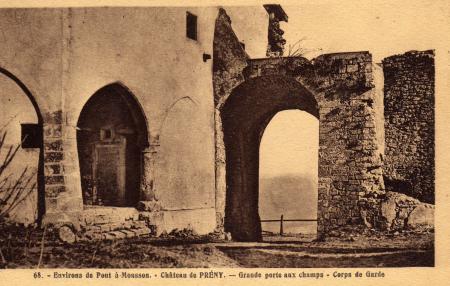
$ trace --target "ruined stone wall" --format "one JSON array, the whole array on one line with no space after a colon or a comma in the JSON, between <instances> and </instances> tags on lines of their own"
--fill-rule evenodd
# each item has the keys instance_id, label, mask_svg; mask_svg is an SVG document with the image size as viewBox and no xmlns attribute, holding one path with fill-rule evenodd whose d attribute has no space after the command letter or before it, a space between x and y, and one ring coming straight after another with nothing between
<instances>
[{"instance_id":1,"label":"ruined stone wall","mask_svg":"<svg viewBox=\"0 0 450 286\"><path fill-rule=\"evenodd\" d=\"M391 56L383 60L383 67L385 80L384 89L384 108L386 140L385 160L383 170L385 178L386 189L390 191L399 192L428 203L434 203L435 197L435 190L434 186L435 172L434 126L435 122L434 111L435 102L434 95L434 51L428 51L418 52L414 51L399 55Z\"/></svg>"},{"instance_id":2,"label":"ruined stone wall","mask_svg":"<svg viewBox=\"0 0 450 286\"><path fill-rule=\"evenodd\" d=\"M382 135L382 115L379 107L382 102L380 87L375 88L371 55L365 52L322 55L311 62L301 57L247 60L248 67L241 61L240 69L231 69L235 82L240 83L243 75L245 80L274 75L284 75L288 78L294 78L301 84L314 94L319 106L320 122L319 133L319 189L318 230L320 235L325 234L331 229L351 224L364 224L375 225L380 214L380 198L384 193L381 157L382 149L380 139ZM215 96L231 92L232 88L221 82L221 77L215 77ZM220 59L232 62L238 57L225 58ZM268 86L272 85L271 81L264 83ZM234 48L229 46L224 48Z\"/></svg>"},{"instance_id":3,"label":"ruined stone wall","mask_svg":"<svg viewBox=\"0 0 450 286\"><path fill-rule=\"evenodd\" d=\"M268 38L268 46L266 54L267 57L278 57L283 56L284 50L284 45L286 44L286 40L283 37L284 31L280 27L280 23L281 19L277 18L273 12L269 12Z\"/></svg>"},{"instance_id":4,"label":"ruined stone wall","mask_svg":"<svg viewBox=\"0 0 450 286\"><path fill-rule=\"evenodd\" d=\"M243 71L248 65L247 61L249 57L246 53L233 30L231 20L224 9L220 9L215 24L213 51L213 77L215 117L215 193L216 223L218 229L223 229L225 212L226 190L226 163L221 114L221 109L234 88L244 81Z\"/></svg>"},{"instance_id":5,"label":"ruined stone wall","mask_svg":"<svg viewBox=\"0 0 450 286\"><path fill-rule=\"evenodd\" d=\"M318 223L319 233L325 234L331 229L350 224L361 224L370 219L369 224L374 224L379 212L379 201L378 196L384 192L382 177L380 149L379 149L376 123L378 114L376 108L377 97L380 93L374 85L372 57L368 52L358 52L323 55L313 60L313 72L305 70L299 73L303 76L298 79L311 87L316 93L319 100L320 123L319 132L319 190Z\"/></svg>"},{"instance_id":6,"label":"ruined stone wall","mask_svg":"<svg viewBox=\"0 0 450 286\"><path fill-rule=\"evenodd\" d=\"M289 58L252 60L248 70L251 78L269 74L283 74L289 77L293 77L315 94L319 107L319 171L318 226L319 234L325 234L331 229L350 224L376 224L379 216L380 198L384 192L381 164L382 145L380 141L382 137L383 130L379 123L383 120L379 107L382 102L382 97L381 87L375 87L372 58L368 52L356 52L322 55L311 62L301 58ZM383 80L377 77L377 81Z\"/></svg>"}]
</instances>

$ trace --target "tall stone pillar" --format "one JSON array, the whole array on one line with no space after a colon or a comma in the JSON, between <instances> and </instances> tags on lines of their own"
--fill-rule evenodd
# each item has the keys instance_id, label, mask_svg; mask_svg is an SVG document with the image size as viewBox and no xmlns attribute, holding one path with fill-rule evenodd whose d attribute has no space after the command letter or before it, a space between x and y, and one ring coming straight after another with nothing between
<instances>
[{"instance_id":1,"label":"tall stone pillar","mask_svg":"<svg viewBox=\"0 0 450 286\"><path fill-rule=\"evenodd\" d=\"M77 189L67 184L68 179L71 174L67 167L71 160L76 160L68 151L70 150L68 142L65 137L63 131L62 111L58 111L46 114L43 127L44 157L45 202L46 213L74 212L81 211L83 207L81 192Z\"/></svg>"},{"instance_id":2,"label":"tall stone pillar","mask_svg":"<svg viewBox=\"0 0 450 286\"><path fill-rule=\"evenodd\" d=\"M158 153L159 143L151 143L151 145L142 151L142 158L143 156L142 168L141 184L140 201L151 201L155 200L154 184L155 172L155 166L157 154Z\"/></svg>"},{"instance_id":3,"label":"tall stone pillar","mask_svg":"<svg viewBox=\"0 0 450 286\"><path fill-rule=\"evenodd\" d=\"M268 34L268 46L266 54L267 57L279 57L283 56L284 52L284 46L286 41L283 37L284 31L280 27L280 21L288 22L288 16L280 5L263 5L269 15Z\"/></svg>"},{"instance_id":4,"label":"tall stone pillar","mask_svg":"<svg viewBox=\"0 0 450 286\"><path fill-rule=\"evenodd\" d=\"M73 173L73 165L72 161L77 159L73 151L74 147L66 136L67 126L64 125L62 111L58 110L44 115L43 134L44 153L43 151L44 167L45 197L45 213L42 223L44 225L50 224L55 226L67 224L72 224L75 228L79 228L79 215L83 209L83 204L82 195L79 188L74 182L76 177ZM73 137L72 133L69 137Z\"/></svg>"}]
</instances>

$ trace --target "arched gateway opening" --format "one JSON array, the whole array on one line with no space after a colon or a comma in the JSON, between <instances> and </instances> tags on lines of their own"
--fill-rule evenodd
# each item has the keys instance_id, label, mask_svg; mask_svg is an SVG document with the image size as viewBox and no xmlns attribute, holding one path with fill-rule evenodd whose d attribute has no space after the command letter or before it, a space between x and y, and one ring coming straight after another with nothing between
<instances>
[{"instance_id":1,"label":"arched gateway opening","mask_svg":"<svg viewBox=\"0 0 450 286\"><path fill-rule=\"evenodd\" d=\"M317 235L318 182L319 121L309 113L299 110L285 110L277 113L266 127L260 143L259 188L259 214L261 218L263 241L309 241L315 239ZM279 222L283 216L283 221Z\"/></svg>"},{"instance_id":2,"label":"arched gateway opening","mask_svg":"<svg viewBox=\"0 0 450 286\"><path fill-rule=\"evenodd\" d=\"M259 153L261 138L266 127L275 114L281 111L291 109L299 109L319 118L318 105L314 95L293 78L280 75L259 77L248 80L235 88L221 110L226 156L226 183L225 230L231 232L234 239L242 241L262 241L260 217L258 212L259 190Z\"/></svg>"},{"instance_id":3,"label":"arched gateway opening","mask_svg":"<svg viewBox=\"0 0 450 286\"><path fill-rule=\"evenodd\" d=\"M139 193L141 177L142 151L148 144L146 120L139 104L132 93L122 85L116 83L104 87L96 92L87 102L81 112L77 125L78 129L77 138L83 199L84 205L125 206L135 206L139 200Z\"/></svg>"}]
</instances>

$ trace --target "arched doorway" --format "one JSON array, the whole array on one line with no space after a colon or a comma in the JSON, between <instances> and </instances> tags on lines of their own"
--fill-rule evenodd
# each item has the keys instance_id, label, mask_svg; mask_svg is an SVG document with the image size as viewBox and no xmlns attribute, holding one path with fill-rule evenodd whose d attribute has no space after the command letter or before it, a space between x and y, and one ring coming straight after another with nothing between
<instances>
[{"instance_id":1,"label":"arched doorway","mask_svg":"<svg viewBox=\"0 0 450 286\"><path fill-rule=\"evenodd\" d=\"M43 153L43 136L42 132L43 118L38 105L32 93L23 82L12 73L0 66L0 106L2 106L2 112L0 115L0 131L2 139L2 160L6 154L12 154L11 151L20 146L11 158L11 162L4 171L4 174L10 174L9 178L4 177L0 178L2 182L1 186L9 189L5 192L1 192L1 195L14 199L6 202L5 207L9 208L11 218L17 222L30 223L36 221L40 223L45 212L44 166Z\"/></svg>"},{"instance_id":2,"label":"arched doorway","mask_svg":"<svg viewBox=\"0 0 450 286\"><path fill-rule=\"evenodd\" d=\"M132 93L121 84L115 83L104 87L96 92L88 101L82 109L77 125L77 139L83 199L84 205L123 206L135 206L140 198L140 187L142 167L142 151L148 144L147 127L145 117L139 104Z\"/></svg>"},{"instance_id":3,"label":"arched doorway","mask_svg":"<svg viewBox=\"0 0 450 286\"><path fill-rule=\"evenodd\" d=\"M305 111L318 118L319 114L317 102L314 95L293 78L280 75L271 75L250 79L235 88L221 110L222 123L226 156L226 183L225 230L231 232L234 239L242 241L258 241L262 240L260 218L258 210L259 192L259 148L262 135L268 123L277 112L289 109L297 109Z\"/></svg>"}]
</instances>

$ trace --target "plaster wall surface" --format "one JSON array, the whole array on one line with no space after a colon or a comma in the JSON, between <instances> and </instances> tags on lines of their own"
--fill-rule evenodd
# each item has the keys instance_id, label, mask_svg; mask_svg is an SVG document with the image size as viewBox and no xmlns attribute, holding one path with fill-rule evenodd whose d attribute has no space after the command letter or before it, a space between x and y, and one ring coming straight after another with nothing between
<instances>
[{"instance_id":1,"label":"plaster wall surface","mask_svg":"<svg viewBox=\"0 0 450 286\"><path fill-rule=\"evenodd\" d=\"M52 129L57 133L62 129L58 128L48 128L61 118L55 118L55 112L61 111L61 65L62 45L60 40L62 35L61 31L62 15L61 11L56 9L40 9L38 13L33 9L0 9L0 26L2 30L0 44L1 53L0 58L0 68L6 72L1 74L2 106L1 104L2 124L8 123L5 128L9 143L16 146L21 143L20 132L20 123L37 123L42 124L41 120L45 117L47 136ZM5 174L9 176L9 173L19 173L26 167L30 172L39 172L39 148L35 149L20 149ZM27 223L35 221L37 214L37 196L42 201L38 204L43 205L44 196L43 191L43 186L40 186L42 194L38 194L36 190L16 208L17 215L13 215L16 221ZM30 93L27 95L18 89L20 83ZM32 106L30 99L25 96L32 96L36 106ZM37 184L40 179L36 178L32 183ZM41 185L45 179L41 173L42 178ZM7 78L4 73L11 73ZM49 159L54 156L50 155ZM50 168L47 173L51 172ZM15 78L16 82L11 78Z\"/></svg>"},{"instance_id":2,"label":"plaster wall surface","mask_svg":"<svg viewBox=\"0 0 450 286\"><path fill-rule=\"evenodd\" d=\"M203 62L203 53L212 54L212 31L217 9L213 8L92 8L90 9L73 9L66 11L67 46L65 50L67 62L64 69L65 109L67 113L67 142L74 142L76 121L83 105L96 90L109 83L119 82L129 89L141 106L147 120L150 145L156 149L154 170L155 174L153 188L155 199L160 201L164 209L211 207L213 200L214 181L212 87L210 71L211 61ZM187 39L185 22L186 10L198 16L198 41ZM198 138L196 142L183 138L183 134L193 139ZM193 156L198 153L201 148L201 156ZM74 173L79 168L73 166ZM71 156L75 156L75 151L71 152Z\"/></svg>"},{"instance_id":3,"label":"plaster wall surface","mask_svg":"<svg viewBox=\"0 0 450 286\"><path fill-rule=\"evenodd\" d=\"M186 209L213 209L214 202L214 113L211 71L212 61L203 59L203 54L212 55L214 24L218 9L213 7L207 8L82 8L48 9L0 9L2 33L0 66L11 71L30 89L44 115L43 126L44 131L46 208L46 213L54 218L63 213L67 214L79 212L83 210L76 138L77 122L83 106L96 91L108 84L117 83L127 88L141 106L147 122L149 150L144 160L152 163L147 179L151 183L150 196L160 204L163 211ZM198 16L198 36L196 41L186 37L186 11ZM210 225L210 231L215 227Z\"/></svg>"},{"instance_id":4,"label":"plaster wall surface","mask_svg":"<svg viewBox=\"0 0 450 286\"><path fill-rule=\"evenodd\" d=\"M4 163L8 154L15 153L13 159L6 169L2 171L1 184L0 201L6 201L10 207L11 211L8 211L9 217L15 221L27 224L34 223L37 217L37 178L39 155L39 148L20 148L21 142L21 124L37 124L38 120L36 112L28 97L12 79L3 74L0 74L0 104L1 108L0 117L0 140L3 140L1 145L0 156L0 163ZM2 182L4 178L9 178L6 183ZM17 182L21 182L18 186L14 187Z\"/></svg>"},{"instance_id":5,"label":"plaster wall surface","mask_svg":"<svg viewBox=\"0 0 450 286\"><path fill-rule=\"evenodd\" d=\"M38 104L42 114L47 114L61 109L61 91L62 83L61 79L62 45L62 11L59 9L47 9L43 8L38 10L32 9L0 9L0 26L2 30L0 45L2 52L0 55L0 66L12 73L24 83L34 96Z\"/></svg>"}]
</instances>

